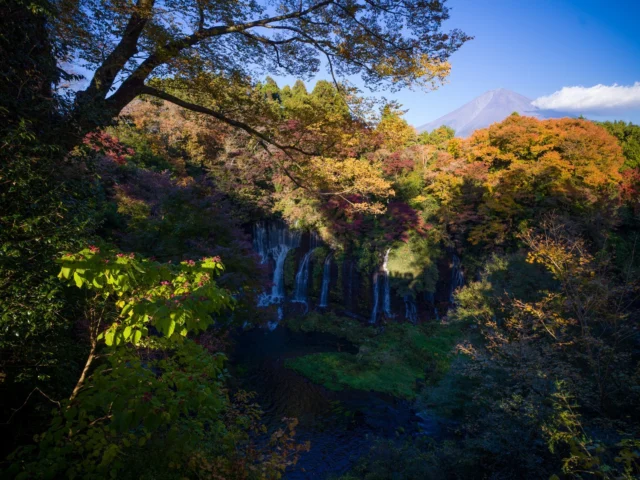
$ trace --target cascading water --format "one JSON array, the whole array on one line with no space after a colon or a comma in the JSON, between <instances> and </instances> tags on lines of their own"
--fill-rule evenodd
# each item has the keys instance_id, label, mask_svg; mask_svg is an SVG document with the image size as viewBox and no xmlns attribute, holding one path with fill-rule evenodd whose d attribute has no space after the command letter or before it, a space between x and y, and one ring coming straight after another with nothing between
<instances>
[{"instance_id":1,"label":"cascading water","mask_svg":"<svg viewBox=\"0 0 640 480\"><path fill-rule=\"evenodd\" d=\"M454 294L457 288L464 286L464 277L461 266L461 261L457 255L453 254L452 259L451 282L450 296L449 300L452 305L456 304Z\"/></svg>"},{"instance_id":2,"label":"cascading water","mask_svg":"<svg viewBox=\"0 0 640 480\"><path fill-rule=\"evenodd\" d=\"M378 276L378 272L375 272L373 276L373 308L370 321L372 324L376 323L378 314L379 293Z\"/></svg>"},{"instance_id":3,"label":"cascading water","mask_svg":"<svg viewBox=\"0 0 640 480\"><path fill-rule=\"evenodd\" d=\"M331 265L332 255L333 254L329 253L326 258L324 262L323 271L323 276L319 307L326 308L328 305L329 288L331 273Z\"/></svg>"},{"instance_id":4,"label":"cascading water","mask_svg":"<svg viewBox=\"0 0 640 480\"><path fill-rule=\"evenodd\" d=\"M309 261L314 249L312 249L304 255L295 278L295 286L294 295L292 299L292 302L307 304L307 292L309 273Z\"/></svg>"},{"instance_id":5,"label":"cascading water","mask_svg":"<svg viewBox=\"0 0 640 480\"><path fill-rule=\"evenodd\" d=\"M272 288L270 293L265 292L259 297L258 305L262 307L275 304L279 304L285 299L284 278L284 264L289 251L300 246L301 234L295 231L290 231L285 224L276 222L266 224L261 222L254 225L254 236L253 240L254 248L261 258L261 263L266 263L270 258L274 260L275 264L272 281Z\"/></svg>"},{"instance_id":6,"label":"cascading water","mask_svg":"<svg viewBox=\"0 0 640 480\"><path fill-rule=\"evenodd\" d=\"M280 321L282 320L284 315L283 310L281 306L277 306L277 316L276 320L267 322L267 327L270 332L271 331L275 330L279 324Z\"/></svg>"},{"instance_id":7,"label":"cascading water","mask_svg":"<svg viewBox=\"0 0 640 480\"><path fill-rule=\"evenodd\" d=\"M417 306L414 299L411 295L404 295L405 311L405 318L409 321L415 324L418 318L417 313Z\"/></svg>"},{"instance_id":8,"label":"cascading water","mask_svg":"<svg viewBox=\"0 0 640 480\"><path fill-rule=\"evenodd\" d=\"M382 270L384 274L384 289L383 306L383 310L387 318L393 318L393 315L391 311L390 281L389 277L388 264L389 254L391 249L389 248L386 252L384 257L384 261L382 266Z\"/></svg>"}]
</instances>

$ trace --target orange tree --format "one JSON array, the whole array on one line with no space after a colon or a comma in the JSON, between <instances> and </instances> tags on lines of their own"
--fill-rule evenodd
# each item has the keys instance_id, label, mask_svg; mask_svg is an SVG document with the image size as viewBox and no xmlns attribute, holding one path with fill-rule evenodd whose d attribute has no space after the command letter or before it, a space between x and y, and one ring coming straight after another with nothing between
<instances>
[{"instance_id":1,"label":"orange tree","mask_svg":"<svg viewBox=\"0 0 640 480\"><path fill-rule=\"evenodd\" d=\"M619 171L624 162L622 151L616 140L601 127L589 121L579 119L539 120L527 117L512 116L500 123L476 132L471 138L463 143L461 158L446 157L437 162L428 174L427 191L439 197L444 217L451 221L453 231L462 232L464 237L457 240L485 246L509 243L521 227L551 211L578 220L593 238L600 238L605 229L615 224L622 179Z\"/></svg>"}]
</instances>

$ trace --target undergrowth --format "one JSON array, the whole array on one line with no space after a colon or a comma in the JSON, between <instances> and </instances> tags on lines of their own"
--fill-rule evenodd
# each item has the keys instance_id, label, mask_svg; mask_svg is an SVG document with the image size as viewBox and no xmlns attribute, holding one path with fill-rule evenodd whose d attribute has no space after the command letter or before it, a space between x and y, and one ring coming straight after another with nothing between
<instances>
[{"instance_id":1,"label":"undergrowth","mask_svg":"<svg viewBox=\"0 0 640 480\"><path fill-rule=\"evenodd\" d=\"M329 389L336 390L348 388L380 392L412 400L416 395L416 387L419 382L434 384L447 372L454 356L453 348L463 334L458 325L433 324L429 325L393 324L380 328L364 326L358 321L335 316L312 313L306 317L289 321L289 327L297 330L326 332L346 339L359 346L359 353L331 352L316 353L287 360L286 366Z\"/></svg>"}]
</instances>

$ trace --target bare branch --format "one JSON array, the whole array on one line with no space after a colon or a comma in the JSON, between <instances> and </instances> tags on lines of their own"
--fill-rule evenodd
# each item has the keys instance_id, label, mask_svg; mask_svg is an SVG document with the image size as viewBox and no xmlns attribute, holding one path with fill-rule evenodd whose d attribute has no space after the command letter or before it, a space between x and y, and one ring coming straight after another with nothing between
<instances>
[{"instance_id":1,"label":"bare branch","mask_svg":"<svg viewBox=\"0 0 640 480\"><path fill-rule=\"evenodd\" d=\"M22 405L15 410L14 411L6 422L2 424L6 425L10 424L15 415L25 407L34 393L38 392L50 402L56 405L61 410L61 405L59 401L54 400L46 394L38 387L35 387L29 394L26 398Z\"/></svg>"}]
</instances>

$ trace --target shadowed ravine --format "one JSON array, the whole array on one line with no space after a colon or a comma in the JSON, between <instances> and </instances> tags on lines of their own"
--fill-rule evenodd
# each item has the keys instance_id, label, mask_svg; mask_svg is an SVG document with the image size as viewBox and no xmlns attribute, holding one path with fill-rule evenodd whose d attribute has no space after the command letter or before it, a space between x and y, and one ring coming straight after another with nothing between
<instances>
[{"instance_id":1,"label":"shadowed ravine","mask_svg":"<svg viewBox=\"0 0 640 480\"><path fill-rule=\"evenodd\" d=\"M285 479L324 479L330 475L346 472L370 447L374 437L405 439L409 436L420 434L419 428L425 428L422 420L415 416L410 402L378 393L352 390L332 391L313 383L283 365L286 359L319 352L338 351L356 352L355 348L344 340L327 334L315 333L297 333L281 326L272 332L256 329L239 334L231 358L231 367L235 372L239 387L257 392L257 399L264 411L264 421L269 429L276 429L283 417L294 417L299 419L296 440L311 442L311 451L302 454L298 465L286 472Z\"/></svg>"}]
</instances>

